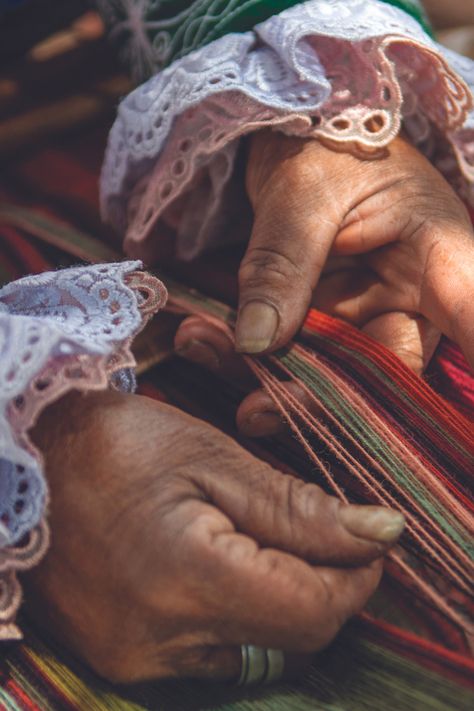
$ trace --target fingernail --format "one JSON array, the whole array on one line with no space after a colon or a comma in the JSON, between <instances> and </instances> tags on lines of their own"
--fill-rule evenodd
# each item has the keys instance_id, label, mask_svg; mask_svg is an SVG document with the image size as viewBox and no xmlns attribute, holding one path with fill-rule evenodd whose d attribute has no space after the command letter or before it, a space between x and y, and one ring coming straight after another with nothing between
<instances>
[{"instance_id":1,"label":"fingernail","mask_svg":"<svg viewBox=\"0 0 474 711\"><path fill-rule=\"evenodd\" d=\"M372 506L347 505L341 508L339 515L340 520L348 532L358 537L368 540L385 544L393 543L398 539L404 528L405 524L405 519L402 514L382 507Z\"/></svg>"},{"instance_id":2,"label":"fingernail","mask_svg":"<svg viewBox=\"0 0 474 711\"><path fill-rule=\"evenodd\" d=\"M278 313L275 308L265 302L254 301L246 304L239 314L236 330L236 351L255 354L264 351L272 344L278 327L279 319Z\"/></svg>"},{"instance_id":3,"label":"fingernail","mask_svg":"<svg viewBox=\"0 0 474 711\"><path fill-rule=\"evenodd\" d=\"M239 428L241 432L247 436L253 437L268 436L278 433L282 428L283 423L281 417L277 414L273 412L258 412L250 415L242 422L240 424Z\"/></svg>"},{"instance_id":4,"label":"fingernail","mask_svg":"<svg viewBox=\"0 0 474 711\"><path fill-rule=\"evenodd\" d=\"M191 361L208 368L211 370L219 370L221 363L218 353L209 343L195 339L192 339L184 344L184 345L176 349L177 354Z\"/></svg>"}]
</instances>

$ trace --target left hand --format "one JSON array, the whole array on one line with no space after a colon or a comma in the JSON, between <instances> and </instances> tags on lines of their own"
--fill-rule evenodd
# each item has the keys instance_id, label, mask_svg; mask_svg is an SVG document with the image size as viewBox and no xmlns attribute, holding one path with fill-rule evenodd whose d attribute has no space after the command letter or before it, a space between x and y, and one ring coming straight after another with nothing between
<instances>
[{"instance_id":1,"label":"left hand","mask_svg":"<svg viewBox=\"0 0 474 711\"><path fill-rule=\"evenodd\" d=\"M236 350L246 353L270 352L286 344L298 330L310 305L350 322L388 347L417 372L422 372L434 352L441 332L459 344L474 367L474 236L467 210L439 172L413 147L399 136L387 147L385 156L370 160L329 149L315 139L290 138L267 130L253 136L247 168L247 190L254 209L254 224L248 247L239 269L239 313L236 331ZM207 324L194 318L183 322L175 340L178 348L186 357L215 367L235 360L234 346Z\"/></svg>"},{"instance_id":2,"label":"left hand","mask_svg":"<svg viewBox=\"0 0 474 711\"><path fill-rule=\"evenodd\" d=\"M405 524L401 514L381 507L347 505L327 495L315 485L284 474L256 458L215 428L167 405L140 396L110 391L84 394L72 393L45 408L31 434L43 457L52 499L48 518L53 542L42 562L24 577L27 608L38 624L103 677L121 684L168 677L193 676L221 679L237 678L240 670L240 645L248 643L304 655L325 647L349 617L361 610L379 582L383 556L397 540Z\"/></svg>"}]
</instances>

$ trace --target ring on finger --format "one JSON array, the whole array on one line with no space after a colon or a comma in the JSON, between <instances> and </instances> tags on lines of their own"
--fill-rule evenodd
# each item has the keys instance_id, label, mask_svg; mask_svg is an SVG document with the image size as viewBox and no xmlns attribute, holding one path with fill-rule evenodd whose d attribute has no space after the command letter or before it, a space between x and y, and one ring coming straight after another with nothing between
<instances>
[{"instance_id":1,"label":"ring on finger","mask_svg":"<svg viewBox=\"0 0 474 711\"><path fill-rule=\"evenodd\" d=\"M262 685L274 682L281 678L284 670L284 655L283 651L275 649L268 649L252 645L241 645L241 657L242 659L240 676L237 685L242 686L262 684Z\"/></svg>"}]
</instances>

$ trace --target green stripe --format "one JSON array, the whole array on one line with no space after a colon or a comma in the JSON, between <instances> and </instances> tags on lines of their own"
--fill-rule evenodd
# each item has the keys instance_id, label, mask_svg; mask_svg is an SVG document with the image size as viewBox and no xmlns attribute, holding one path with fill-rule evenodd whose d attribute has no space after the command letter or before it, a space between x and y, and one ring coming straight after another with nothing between
<instances>
[{"instance_id":1,"label":"green stripe","mask_svg":"<svg viewBox=\"0 0 474 711\"><path fill-rule=\"evenodd\" d=\"M381 0L404 11L415 19L432 38L434 35L432 26L421 2L417 0Z\"/></svg>"},{"instance_id":2,"label":"green stripe","mask_svg":"<svg viewBox=\"0 0 474 711\"><path fill-rule=\"evenodd\" d=\"M19 707L10 695L4 690L0 688L0 701L2 701L4 705L3 708L7 711L22 711L21 707Z\"/></svg>"},{"instance_id":3,"label":"green stripe","mask_svg":"<svg viewBox=\"0 0 474 711\"><path fill-rule=\"evenodd\" d=\"M229 33L250 31L258 24L300 3L296 0L195 0L191 2L184 0L163 0L159 2L147 1L141 11L142 15L138 20L140 32L136 29L137 19L130 20L131 6L124 2L112 2L108 0L98 0L99 6L111 31L111 36L136 78L143 80L180 58ZM416 0L382 0L405 11L419 23L428 34L433 35L430 23L421 3ZM148 46L143 46L143 37L148 38Z\"/></svg>"},{"instance_id":4,"label":"green stripe","mask_svg":"<svg viewBox=\"0 0 474 711\"><path fill-rule=\"evenodd\" d=\"M345 346L336 341L332 341L333 345L342 354L346 353L350 357L356 360L364 369L368 370L388 388L396 397L401 399L406 407L416 412L420 418L424 420L430 427L436 430L439 437L449 441L450 445L458 451L468 462L472 462L473 458L473 454L460 444L439 422L427 415L425 410L420 405L416 398L411 396L409 392L399 387L397 383L392 379L372 360L367 356L363 354L356 349ZM325 342L329 339L314 332L307 332L310 336L310 341L313 346L324 347Z\"/></svg>"},{"instance_id":5,"label":"green stripe","mask_svg":"<svg viewBox=\"0 0 474 711\"><path fill-rule=\"evenodd\" d=\"M347 400L340 396L332 381L290 352L279 357L280 361L310 389L333 414L338 420L363 447L366 452L376 459L379 463L419 505L445 532L468 556L474 557L472 538L462 525L417 478L416 473L412 472L402 460L393 452L391 448L363 419Z\"/></svg>"},{"instance_id":6,"label":"green stripe","mask_svg":"<svg viewBox=\"0 0 474 711\"><path fill-rule=\"evenodd\" d=\"M269 688L241 690L229 686L181 680L143 685L136 689L122 689L110 687L85 671L69 670L72 676L64 682L69 689L78 690L77 677L85 682L90 693L95 694L95 704L88 693L74 695L77 709L134 709L138 711L360 711L389 709L393 711L470 711L474 706L474 695L468 688L426 668L422 663L414 662L370 639L358 623L350 623L328 650L316 656L309 670L301 679ZM22 674L32 677L46 699L49 695L49 683L37 680L34 667L25 666ZM34 641L32 647L43 656L49 656L48 649ZM103 692L108 688L114 696ZM12 705L12 711L20 711ZM13 678L18 675L12 670Z\"/></svg>"}]
</instances>

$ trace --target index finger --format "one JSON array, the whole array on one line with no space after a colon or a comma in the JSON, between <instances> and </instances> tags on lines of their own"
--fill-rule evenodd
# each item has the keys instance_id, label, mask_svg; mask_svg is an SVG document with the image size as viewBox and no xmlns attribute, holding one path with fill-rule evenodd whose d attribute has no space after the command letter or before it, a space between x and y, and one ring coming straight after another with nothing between
<instances>
[{"instance_id":1,"label":"index finger","mask_svg":"<svg viewBox=\"0 0 474 711\"><path fill-rule=\"evenodd\" d=\"M474 232L466 224L453 225L452 221L445 220L435 226L426 226L426 231L430 233L431 243L426 260L421 290L420 307L421 313L439 328L447 336L459 345L470 365L474 370Z\"/></svg>"},{"instance_id":2,"label":"index finger","mask_svg":"<svg viewBox=\"0 0 474 711\"><path fill-rule=\"evenodd\" d=\"M317 651L328 644L348 618L361 610L377 586L381 576L382 562L378 560L368 565L354 568L337 568L313 566L291 554L271 548L261 548L251 537L235 531L230 521L221 513L222 520L217 529L215 516L213 511L212 535L197 535L196 529L192 536L192 559L206 562L200 569L200 576L204 583L196 592L206 613L205 627L214 631L216 643L226 645L252 644L298 652ZM207 529L208 523L205 514L199 525Z\"/></svg>"}]
</instances>

